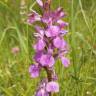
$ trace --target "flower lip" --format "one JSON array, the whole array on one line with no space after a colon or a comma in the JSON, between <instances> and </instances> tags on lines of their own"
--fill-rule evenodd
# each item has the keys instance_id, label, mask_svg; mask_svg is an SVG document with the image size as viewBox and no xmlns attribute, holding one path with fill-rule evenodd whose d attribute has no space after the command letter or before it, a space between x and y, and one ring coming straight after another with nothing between
<instances>
[{"instance_id":1,"label":"flower lip","mask_svg":"<svg viewBox=\"0 0 96 96\"><path fill-rule=\"evenodd\" d=\"M58 36L60 33L60 28L57 26L52 26L54 25L48 27L48 28L45 32L45 33L47 37L51 37Z\"/></svg>"},{"instance_id":2,"label":"flower lip","mask_svg":"<svg viewBox=\"0 0 96 96\"><path fill-rule=\"evenodd\" d=\"M55 46L57 48L61 49L65 49L66 45L67 45L63 38L60 38L59 36L57 37L53 40L54 47Z\"/></svg>"},{"instance_id":3,"label":"flower lip","mask_svg":"<svg viewBox=\"0 0 96 96\"><path fill-rule=\"evenodd\" d=\"M35 61L39 63L40 61L40 59L43 53L42 51L37 51L39 52L36 52L35 56L33 58Z\"/></svg>"},{"instance_id":4,"label":"flower lip","mask_svg":"<svg viewBox=\"0 0 96 96\"><path fill-rule=\"evenodd\" d=\"M55 93L59 92L59 84L56 82L52 81L47 83L46 88L47 92L57 92Z\"/></svg>"},{"instance_id":5,"label":"flower lip","mask_svg":"<svg viewBox=\"0 0 96 96\"><path fill-rule=\"evenodd\" d=\"M30 73L32 78L35 78L39 76L39 73L40 69L38 65L34 64L32 64L29 68L29 73Z\"/></svg>"},{"instance_id":6,"label":"flower lip","mask_svg":"<svg viewBox=\"0 0 96 96\"><path fill-rule=\"evenodd\" d=\"M54 56L52 56L48 54L45 54L41 56L40 61L41 65L44 66L52 67L54 65L55 61L53 57Z\"/></svg>"},{"instance_id":7,"label":"flower lip","mask_svg":"<svg viewBox=\"0 0 96 96\"><path fill-rule=\"evenodd\" d=\"M67 58L62 56L61 59L63 65L65 65L63 66L67 68L68 66L69 68L70 62L71 61Z\"/></svg>"},{"instance_id":8,"label":"flower lip","mask_svg":"<svg viewBox=\"0 0 96 96\"><path fill-rule=\"evenodd\" d=\"M46 45L44 41L45 40L39 39L37 43L34 45L34 49L37 51L40 51L44 49Z\"/></svg>"}]
</instances>

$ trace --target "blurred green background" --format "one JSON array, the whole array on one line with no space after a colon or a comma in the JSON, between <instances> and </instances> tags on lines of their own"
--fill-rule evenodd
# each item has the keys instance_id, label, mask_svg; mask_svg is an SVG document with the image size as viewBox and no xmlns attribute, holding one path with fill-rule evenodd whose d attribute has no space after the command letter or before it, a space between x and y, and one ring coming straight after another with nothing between
<instances>
[{"instance_id":1,"label":"blurred green background","mask_svg":"<svg viewBox=\"0 0 96 96\"><path fill-rule=\"evenodd\" d=\"M28 72L29 65L33 63L32 58L34 54L33 47L32 49L32 44L34 40L33 37L33 33L34 31L32 26L30 26L23 22L27 18L26 14L30 12L30 10L34 9L38 11L39 13L40 9L36 3L35 0L0 0L0 96L34 96L34 92L36 88L38 81L39 83L40 78L35 79L31 79ZM70 67L66 69L62 65L60 61L59 60L56 64L56 70L59 78L60 88L60 92L56 95L53 96L96 96L96 0L53 0L51 8L54 9L58 7L58 6L62 6L67 14L67 16L64 20L70 23L68 28L69 32L67 36L66 35L66 39L70 46L70 50L69 55L68 55L71 61L71 63ZM16 46L20 47L20 52L15 56L12 54L11 49ZM43 78L43 71L40 77ZM24 13L25 14L20 14L20 13ZM22 6L24 6L23 10Z\"/></svg>"}]
</instances>

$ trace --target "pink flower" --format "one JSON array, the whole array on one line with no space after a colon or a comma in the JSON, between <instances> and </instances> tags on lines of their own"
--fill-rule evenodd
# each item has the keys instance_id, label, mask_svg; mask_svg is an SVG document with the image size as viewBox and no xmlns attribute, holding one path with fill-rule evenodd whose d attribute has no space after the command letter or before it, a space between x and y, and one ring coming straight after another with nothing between
<instances>
[{"instance_id":1,"label":"pink flower","mask_svg":"<svg viewBox=\"0 0 96 96\"><path fill-rule=\"evenodd\" d=\"M55 93L59 92L59 84L53 81L47 83L46 88L47 92L55 92Z\"/></svg>"},{"instance_id":2,"label":"pink flower","mask_svg":"<svg viewBox=\"0 0 96 96\"><path fill-rule=\"evenodd\" d=\"M59 24L60 28L65 28L63 27L68 26L68 23L63 21L64 20L58 20L57 23Z\"/></svg>"},{"instance_id":3,"label":"pink flower","mask_svg":"<svg viewBox=\"0 0 96 96\"><path fill-rule=\"evenodd\" d=\"M54 65L55 61L53 57L53 56L45 54L41 56L40 61L41 65L43 66L47 66L52 67Z\"/></svg>"},{"instance_id":4,"label":"pink flower","mask_svg":"<svg viewBox=\"0 0 96 96\"><path fill-rule=\"evenodd\" d=\"M34 64L30 66L29 69L29 73L30 73L32 78L35 78L39 76L40 69L38 65Z\"/></svg>"},{"instance_id":5,"label":"pink flower","mask_svg":"<svg viewBox=\"0 0 96 96\"><path fill-rule=\"evenodd\" d=\"M34 45L34 49L37 51L39 51L43 50L46 44L45 43L41 38L39 41L38 39L38 42Z\"/></svg>"},{"instance_id":6,"label":"pink flower","mask_svg":"<svg viewBox=\"0 0 96 96\"><path fill-rule=\"evenodd\" d=\"M69 59L65 57L61 57L62 64L66 67L69 67L70 63L70 60Z\"/></svg>"},{"instance_id":7,"label":"pink flower","mask_svg":"<svg viewBox=\"0 0 96 96\"><path fill-rule=\"evenodd\" d=\"M37 62L39 63L40 61L40 59L43 53L41 52L43 51L40 51L36 52L33 59Z\"/></svg>"},{"instance_id":8,"label":"pink flower","mask_svg":"<svg viewBox=\"0 0 96 96\"><path fill-rule=\"evenodd\" d=\"M13 47L12 49L12 53L15 54L16 54L20 51L19 47Z\"/></svg>"},{"instance_id":9,"label":"pink flower","mask_svg":"<svg viewBox=\"0 0 96 96\"><path fill-rule=\"evenodd\" d=\"M68 47L67 43L64 39L64 37L68 31L64 29L66 25L67 27L68 23L63 21L62 19L65 15L62 8L60 7L56 10L54 11L49 8L50 7L49 0L36 0L36 1L42 9L42 13L40 16L37 12L33 11L31 15L29 15L28 22L31 24L38 21L39 22L34 24L36 25L32 25L35 27L35 31L36 31L34 34L35 37L37 42L36 43L33 47L35 50L35 54L33 59L36 64L30 66L29 71L30 73L32 78L34 78L39 76L40 70L42 68L46 70L47 76L47 81L45 80L40 83L36 92L35 96L49 96L49 93L54 92L59 92L59 84L55 82L57 80L57 76L54 69L54 65L56 61L60 58L62 63L65 67L68 67L70 65L70 61L64 56L66 55L68 51ZM40 25L37 25L38 24Z\"/></svg>"},{"instance_id":10,"label":"pink flower","mask_svg":"<svg viewBox=\"0 0 96 96\"><path fill-rule=\"evenodd\" d=\"M27 21L28 24L31 24L37 21L40 21L41 19L40 15L34 11L33 12L29 14L29 17Z\"/></svg>"},{"instance_id":11,"label":"pink flower","mask_svg":"<svg viewBox=\"0 0 96 96\"><path fill-rule=\"evenodd\" d=\"M43 3L42 0L36 0L37 3L42 7L43 7Z\"/></svg>"},{"instance_id":12,"label":"pink flower","mask_svg":"<svg viewBox=\"0 0 96 96\"><path fill-rule=\"evenodd\" d=\"M51 37L58 36L60 33L60 28L57 26L49 26L47 30L46 29L45 33L47 37Z\"/></svg>"},{"instance_id":13,"label":"pink flower","mask_svg":"<svg viewBox=\"0 0 96 96\"><path fill-rule=\"evenodd\" d=\"M61 49L65 49L66 45L66 43L63 38L57 37L53 40L54 47L55 46L57 48Z\"/></svg>"},{"instance_id":14,"label":"pink flower","mask_svg":"<svg viewBox=\"0 0 96 96\"><path fill-rule=\"evenodd\" d=\"M37 37L41 38L42 40L44 36L44 32L45 30L39 26L35 26L35 28L37 32L38 33L35 33L39 35Z\"/></svg>"}]
</instances>

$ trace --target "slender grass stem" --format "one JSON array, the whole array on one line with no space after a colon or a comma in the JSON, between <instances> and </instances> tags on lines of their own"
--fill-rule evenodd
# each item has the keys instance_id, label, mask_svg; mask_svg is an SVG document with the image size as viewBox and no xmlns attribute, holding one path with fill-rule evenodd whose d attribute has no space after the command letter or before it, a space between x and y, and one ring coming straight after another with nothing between
<instances>
[{"instance_id":1,"label":"slender grass stem","mask_svg":"<svg viewBox=\"0 0 96 96\"><path fill-rule=\"evenodd\" d=\"M71 38L72 40L71 41L72 53L73 67L75 79L76 78L78 78L77 69L77 61L76 50L76 46L75 33L75 23L74 14L75 16L74 7L74 0L72 0L71 9L71 32L72 30ZM78 95L79 94L78 89L78 80L76 79L76 95Z\"/></svg>"}]
</instances>

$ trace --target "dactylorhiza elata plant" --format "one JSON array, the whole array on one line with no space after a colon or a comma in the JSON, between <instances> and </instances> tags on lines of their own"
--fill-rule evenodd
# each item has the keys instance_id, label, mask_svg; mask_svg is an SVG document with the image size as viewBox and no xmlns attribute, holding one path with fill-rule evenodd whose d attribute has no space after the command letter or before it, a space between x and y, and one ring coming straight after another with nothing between
<instances>
[{"instance_id":1,"label":"dactylorhiza elata plant","mask_svg":"<svg viewBox=\"0 0 96 96\"><path fill-rule=\"evenodd\" d=\"M66 25L67 27L68 23L63 21L62 19L65 15L62 8L60 7L58 8L54 11L50 9L50 6L51 0L44 0L46 1L40 0L36 0L37 4L38 3L42 10L42 14L39 14L35 11L34 11L30 14L27 22L30 24L36 23L34 25L34 27L36 31L34 34L36 41L34 45L33 44L34 51L35 49L35 54L33 58L35 63L30 66L29 71L31 75L32 78L34 78L38 77L42 68L44 68L47 74L47 77L42 80L38 86L36 92L35 91L35 96L52 96L53 93L55 93L59 92L59 84L55 81L57 80L57 76L54 69L54 65L58 59L60 59L65 67L68 67L70 63L69 59L65 57L68 52L68 45L66 41L65 42L64 37L68 31L64 29ZM37 25L39 24L35 22L40 22L40 25Z\"/></svg>"}]
</instances>

